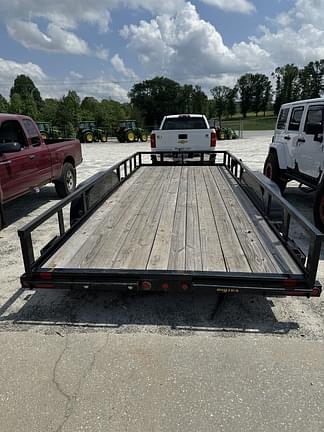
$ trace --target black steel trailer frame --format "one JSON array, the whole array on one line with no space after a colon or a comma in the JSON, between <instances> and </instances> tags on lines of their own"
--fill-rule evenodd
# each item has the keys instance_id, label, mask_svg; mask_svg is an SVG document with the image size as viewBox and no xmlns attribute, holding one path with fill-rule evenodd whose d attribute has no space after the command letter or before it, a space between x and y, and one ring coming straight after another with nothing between
<instances>
[{"instance_id":1,"label":"black steel trailer frame","mask_svg":"<svg viewBox=\"0 0 324 432\"><path fill-rule=\"evenodd\" d=\"M22 287L29 289L42 288L127 290L142 291L177 291L182 292L196 290L225 294L252 293L270 296L320 296L322 287L316 278L323 234L318 230L286 200L282 197L278 188L264 176L253 172L240 160L227 151L198 152L199 157L195 159L185 159L182 153L176 153L170 160L170 152L154 152L154 159L151 152L138 152L114 165L106 171L97 174L79 186L75 192L58 203L18 231L22 249L25 271L21 278ZM301 274L242 273L206 271L174 271L140 270L44 268L44 264L98 208L104 201L140 167L154 164L183 165L223 165L247 194L301 270ZM60 233L43 248L39 257L35 258L32 234L37 228L56 214ZM310 241L306 257L296 246L290 235L291 220L301 226ZM64 220L63 209L71 204L71 220L68 228Z\"/></svg>"}]
</instances>

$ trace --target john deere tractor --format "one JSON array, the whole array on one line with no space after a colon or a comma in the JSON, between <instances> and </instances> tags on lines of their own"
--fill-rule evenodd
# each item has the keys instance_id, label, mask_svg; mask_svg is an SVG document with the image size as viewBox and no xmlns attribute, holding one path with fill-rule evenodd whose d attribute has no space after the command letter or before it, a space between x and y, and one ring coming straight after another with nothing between
<instances>
[{"instance_id":1,"label":"john deere tractor","mask_svg":"<svg viewBox=\"0 0 324 432\"><path fill-rule=\"evenodd\" d=\"M96 126L95 122L91 121L84 121L79 123L79 126L77 130L77 139L78 139L82 142L89 143L93 143L91 142L95 141L107 142L107 135L104 130L97 127Z\"/></svg>"},{"instance_id":2,"label":"john deere tractor","mask_svg":"<svg viewBox=\"0 0 324 432\"><path fill-rule=\"evenodd\" d=\"M116 135L119 142L134 142L139 141L146 142L148 138L148 136L144 129L137 127L136 121L134 120L124 120L119 123L119 125L116 130Z\"/></svg>"},{"instance_id":3,"label":"john deere tractor","mask_svg":"<svg viewBox=\"0 0 324 432\"><path fill-rule=\"evenodd\" d=\"M48 122L37 122L37 125L41 135L43 138L44 139L57 139L62 138L62 134L59 129L59 128L55 126L50 126L52 125Z\"/></svg>"}]
</instances>

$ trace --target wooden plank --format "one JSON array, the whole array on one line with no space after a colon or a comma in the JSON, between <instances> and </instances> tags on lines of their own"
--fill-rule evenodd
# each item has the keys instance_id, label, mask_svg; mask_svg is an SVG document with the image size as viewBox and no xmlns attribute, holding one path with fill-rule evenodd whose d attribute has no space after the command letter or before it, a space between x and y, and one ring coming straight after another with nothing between
<instances>
[{"instance_id":1,"label":"wooden plank","mask_svg":"<svg viewBox=\"0 0 324 432\"><path fill-rule=\"evenodd\" d=\"M203 171L205 181L215 221L217 227L224 258L225 260L227 270L233 272L251 272L251 268L246 258L229 214L217 187L209 167L206 167Z\"/></svg>"},{"instance_id":2,"label":"wooden plank","mask_svg":"<svg viewBox=\"0 0 324 432\"><path fill-rule=\"evenodd\" d=\"M269 251L268 254L273 261L280 267L283 272L286 272L298 274L302 274L302 272L291 256L289 254L284 246L273 231L271 229L260 213L236 181L226 169L221 168L221 172L223 176L233 190L239 200L241 206L246 212L253 223L253 227Z\"/></svg>"},{"instance_id":3,"label":"wooden plank","mask_svg":"<svg viewBox=\"0 0 324 432\"><path fill-rule=\"evenodd\" d=\"M171 179L168 190L166 194L166 203L163 209L151 252L147 265L147 270L167 270L168 266L170 252L173 227L175 213L180 181L181 167L175 167L171 177Z\"/></svg>"},{"instance_id":4,"label":"wooden plank","mask_svg":"<svg viewBox=\"0 0 324 432\"><path fill-rule=\"evenodd\" d=\"M82 255L82 249L90 249L96 242L100 227L103 227L109 216L113 217L112 211L115 206L114 213L120 210L120 216L123 210L122 206L129 205L130 200L134 193L134 187L136 187L146 180L149 175L149 172L142 168L137 171L110 196L73 235L43 266L52 268L59 267L65 267L68 262L81 250ZM123 197L127 198L124 200L120 199Z\"/></svg>"},{"instance_id":5,"label":"wooden plank","mask_svg":"<svg viewBox=\"0 0 324 432\"><path fill-rule=\"evenodd\" d=\"M186 238L185 265L186 270L197 271L202 271L202 261L201 248L200 233L198 209L196 185L195 172L195 167L190 167L188 173L187 202Z\"/></svg>"},{"instance_id":6,"label":"wooden plank","mask_svg":"<svg viewBox=\"0 0 324 432\"><path fill-rule=\"evenodd\" d=\"M197 198L199 221L199 225L203 270L206 271L226 271L226 267L215 221L203 175L203 169L206 167L195 167L196 194Z\"/></svg>"},{"instance_id":7,"label":"wooden plank","mask_svg":"<svg viewBox=\"0 0 324 432\"><path fill-rule=\"evenodd\" d=\"M180 181L175 212L173 222L173 229L171 239L170 252L168 264L168 269L173 270L185 270L185 257L186 235L186 213L187 191L187 185L188 167L183 166L185 167L181 167L180 177Z\"/></svg>"},{"instance_id":8,"label":"wooden plank","mask_svg":"<svg viewBox=\"0 0 324 432\"><path fill-rule=\"evenodd\" d=\"M255 231L253 223L241 205L228 182L226 182L219 169L212 167L211 172L227 210L246 257L253 272L262 273L274 273L281 272L280 267L269 257L267 246L262 243L259 236Z\"/></svg>"},{"instance_id":9,"label":"wooden plank","mask_svg":"<svg viewBox=\"0 0 324 432\"><path fill-rule=\"evenodd\" d=\"M158 166L158 169L143 168L142 176L131 187L126 194L121 194L117 202L110 211L105 214L105 218L99 223L97 223L92 235L78 251L70 261L65 264L65 267L78 268L100 268L110 264L113 257L134 221L152 187L156 181L162 174L162 170Z\"/></svg>"},{"instance_id":10,"label":"wooden plank","mask_svg":"<svg viewBox=\"0 0 324 432\"><path fill-rule=\"evenodd\" d=\"M167 192L171 180L174 167L166 167L163 168L163 175L154 186L147 198L131 229L128 233L121 248L112 263L112 268L127 269L145 269L147 265L158 226L161 216L162 211L166 202Z\"/></svg>"},{"instance_id":11,"label":"wooden plank","mask_svg":"<svg viewBox=\"0 0 324 432\"><path fill-rule=\"evenodd\" d=\"M125 212L123 212L117 223L115 223L109 227L109 229L104 232L94 252L90 257L86 256L81 263L82 267L101 268L111 268L115 259L137 219L140 216L147 201L152 195L163 174L164 174L161 166L157 170L148 168L150 176L146 178L145 183L138 184L138 188L134 189L131 201ZM125 201L125 196L122 201Z\"/></svg>"}]
</instances>

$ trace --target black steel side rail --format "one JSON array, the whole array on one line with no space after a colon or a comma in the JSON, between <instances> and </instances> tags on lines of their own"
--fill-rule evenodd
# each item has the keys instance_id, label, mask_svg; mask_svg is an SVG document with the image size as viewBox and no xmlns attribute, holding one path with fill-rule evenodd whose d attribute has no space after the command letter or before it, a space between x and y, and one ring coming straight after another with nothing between
<instances>
[{"instance_id":1,"label":"black steel side rail","mask_svg":"<svg viewBox=\"0 0 324 432\"><path fill-rule=\"evenodd\" d=\"M27 288L44 287L79 287L100 287L119 289L127 285L135 275L136 289L143 289L142 282L152 276L152 289L161 289L161 278L174 281L183 276L191 290L195 288L217 290L223 289L227 292L258 292L269 295L295 295L320 296L321 286L316 280L316 276L321 246L324 235L318 230L271 186L257 176L240 160L226 151L195 152L196 159L185 159L181 153L172 155L177 160L170 159L170 152L138 152L116 164L107 170L94 176L83 184L72 194L58 203L18 231L24 260L25 272L21 279L23 286ZM193 272L182 272L180 277L179 272L155 272L143 270L138 272L131 270L125 272L121 271L97 269L93 271L89 269L77 271L73 269L46 269L41 267L118 187L132 175L140 166L151 166L154 165L219 165L225 167L252 200L278 238L285 246L303 273L302 275L275 275L259 273L255 274L210 272ZM40 257L35 258L31 233L56 213L58 215L59 233L43 250ZM306 264L296 251L288 232L292 218L305 230L309 238L309 247ZM82 211L80 216L67 230L64 223L63 208L71 203L79 202L82 201ZM271 211L275 202L282 209L283 215L281 222L271 220ZM108 187L104 187L105 181L110 175L115 175L116 181ZM101 182L102 188L98 196L92 192ZM151 160L152 155L157 156L155 160ZM96 195L94 200L91 195ZM203 279L199 282L198 277Z\"/></svg>"}]
</instances>

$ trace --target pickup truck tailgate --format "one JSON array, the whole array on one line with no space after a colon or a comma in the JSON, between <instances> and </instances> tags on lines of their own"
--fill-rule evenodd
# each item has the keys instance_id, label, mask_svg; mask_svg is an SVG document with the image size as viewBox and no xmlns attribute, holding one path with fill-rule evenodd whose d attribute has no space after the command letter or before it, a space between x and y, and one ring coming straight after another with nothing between
<instances>
[{"instance_id":1,"label":"pickup truck tailgate","mask_svg":"<svg viewBox=\"0 0 324 432\"><path fill-rule=\"evenodd\" d=\"M210 143L211 140L210 135L210 130L206 129L199 129L195 130L166 130L158 131L156 135L156 150L159 151L200 151L206 151L211 150Z\"/></svg>"}]
</instances>

